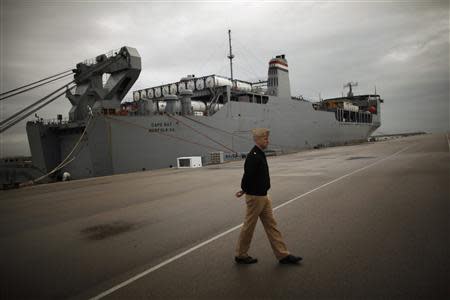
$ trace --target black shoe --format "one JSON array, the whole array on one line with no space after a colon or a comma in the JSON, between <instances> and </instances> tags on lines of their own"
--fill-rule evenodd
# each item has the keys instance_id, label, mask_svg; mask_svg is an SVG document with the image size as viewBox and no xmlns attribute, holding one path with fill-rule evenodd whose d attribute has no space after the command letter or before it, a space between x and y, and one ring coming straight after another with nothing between
<instances>
[{"instance_id":1,"label":"black shoe","mask_svg":"<svg viewBox=\"0 0 450 300\"><path fill-rule=\"evenodd\" d=\"M279 263L284 264L298 264L302 259L302 257L300 257L294 256L289 254L285 257L279 260Z\"/></svg>"},{"instance_id":2,"label":"black shoe","mask_svg":"<svg viewBox=\"0 0 450 300\"><path fill-rule=\"evenodd\" d=\"M244 257L235 257L235 262L239 264L253 264L258 262L259 261L255 258L250 257L252 256L248 256Z\"/></svg>"}]
</instances>

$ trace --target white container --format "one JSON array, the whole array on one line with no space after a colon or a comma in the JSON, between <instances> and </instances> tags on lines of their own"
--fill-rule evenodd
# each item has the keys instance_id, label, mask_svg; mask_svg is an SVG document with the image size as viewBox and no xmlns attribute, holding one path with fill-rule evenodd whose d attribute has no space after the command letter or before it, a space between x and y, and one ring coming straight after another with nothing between
<instances>
[{"instance_id":1,"label":"white container","mask_svg":"<svg viewBox=\"0 0 450 300\"><path fill-rule=\"evenodd\" d=\"M201 79L197 79L196 82L196 89L199 90L203 90L204 88L204 80L202 77Z\"/></svg>"},{"instance_id":2,"label":"white container","mask_svg":"<svg viewBox=\"0 0 450 300\"><path fill-rule=\"evenodd\" d=\"M266 93L268 89L267 90L267 86L252 86L252 92L263 94L265 94Z\"/></svg>"},{"instance_id":3,"label":"white container","mask_svg":"<svg viewBox=\"0 0 450 300\"><path fill-rule=\"evenodd\" d=\"M210 76L205 79L206 87L211 88L218 86L232 86L232 82L229 79L216 76Z\"/></svg>"},{"instance_id":4,"label":"white container","mask_svg":"<svg viewBox=\"0 0 450 300\"><path fill-rule=\"evenodd\" d=\"M147 97L150 99L154 98L154 93L153 89L148 89L147 92Z\"/></svg>"},{"instance_id":5,"label":"white container","mask_svg":"<svg viewBox=\"0 0 450 300\"><path fill-rule=\"evenodd\" d=\"M173 84L171 84L169 88L171 96L172 95L176 95L177 93L177 86L174 82Z\"/></svg>"},{"instance_id":6,"label":"white container","mask_svg":"<svg viewBox=\"0 0 450 300\"><path fill-rule=\"evenodd\" d=\"M186 84L183 80L182 82L179 82L178 85L178 91L181 92L185 90L186 90Z\"/></svg>"},{"instance_id":7,"label":"white container","mask_svg":"<svg viewBox=\"0 0 450 300\"><path fill-rule=\"evenodd\" d=\"M200 101L191 101L191 105L194 112L205 112L206 110L206 106L204 102Z\"/></svg>"},{"instance_id":8,"label":"white container","mask_svg":"<svg viewBox=\"0 0 450 300\"><path fill-rule=\"evenodd\" d=\"M355 112L358 112L359 111L359 107L348 102L343 102L343 106L344 110Z\"/></svg>"},{"instance_id":9,"label":"white container","mask_svg":"<svg viewBox=\"0 0 450 300\"><path fill-rule=\"evenodd\" d=\"M202 167L202 161L200 156L192 156L190 157L181 157L177 158L177 167L180 168L197 168Z\"/></svg>"},{"instance_id":10,"label":"white container","mask_svg":"<svg viewBox=\"0 0 450 300\"><path fill-rule=\"evenodd\" d=\"M161 89L159 86L158 88L154 88L155 93L154 94L156 98L162 97L161 96Z\"/></svg>"},{"instance_id":11,"label":"white container","mask_svg":"<svg viewBox=\"0 0 450 300\"><path fill-rule=\"evenodd\" d=\"M164 112L166 107L166 102L164 101L158 101L158 106L159 112Z\"/></svg>"},{"instance_id":12,"label":"white container","mask_svg":"<svg viewBox=\"0 0 450 300\"><path fill-rule=\"evenodd\" d=\"M134 101L138 101L140 99L140 95L139 91L135 91L134 93L133 91L133 99Z\"/></svg>"},{"instance_id":13,"label":"white container","mask_svg":"<svg viewBox=\"0 0 450 300\"><path fill-rule=\"evenodd\" d=\"M141 90L140 93L140 99L144 99L147 98L147 91L145 90Z\"/></svg>"},{"instance_id":14,"label":"white container","mask_svg":"<svg viewBox=\"0 0 450 300\"><path fill-rule=\"evenodd\" d=\"M187 89L194 91L195 87L195 83L194 80L189 80L187 83Z\"/></svg>"},{"instance_id":15,"label":"white container","mask_svg":"<svg viewBox=\"0 0 450 300\"><path fill-rule=\"evenodd\" d=\"M170 86L166 85L162 87L162 95L165 96L169 95L169 87Z\"/></svg>"},{"instance_id":16,"label":"white container","mask_svg":"<svg viewBox=\"0 0 450 300\"><path fill-rule=\"evenodd\" d=\"M237 90L250 92L252 90L252 86L251 84L239 81L236 80L235 82L235 86Z\"/></svg>"}]
</instances>

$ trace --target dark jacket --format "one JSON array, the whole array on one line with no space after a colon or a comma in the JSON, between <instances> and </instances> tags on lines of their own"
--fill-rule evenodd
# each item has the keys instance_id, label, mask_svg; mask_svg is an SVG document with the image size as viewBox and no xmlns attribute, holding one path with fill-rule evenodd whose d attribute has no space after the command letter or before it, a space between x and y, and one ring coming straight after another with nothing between
<instances>
[{"instance_id":1,"label":"dark jacket","mask_svg":"<svg viewBox=\"0 0 450 300\"><path fill-rule=\"evenodd\" d=\"M270 182L269 171L267 162L266 157L263 151L258 147L254 146L247 156L245 161L244 170L244 174L242 178L241 184L241 188L246 194L260 196L265 196L270 188Z\"/></svg>"}]
</instances>

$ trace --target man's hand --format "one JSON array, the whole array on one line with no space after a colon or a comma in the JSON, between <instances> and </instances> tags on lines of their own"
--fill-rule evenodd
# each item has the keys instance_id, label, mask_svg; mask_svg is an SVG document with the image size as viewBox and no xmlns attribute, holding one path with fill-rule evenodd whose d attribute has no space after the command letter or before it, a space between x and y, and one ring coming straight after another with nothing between
<instances>
[{"instance_id":1,"label":"man's hand","mask_svg":"<svg viewBox=\"0 0 450 300\"><path fill-rule=\"evenodd\" d=\"M244 193L245 192L241 190L237 192L236 192L235 196L238 198L240 198Z\"/></svg>"}]
</instances>

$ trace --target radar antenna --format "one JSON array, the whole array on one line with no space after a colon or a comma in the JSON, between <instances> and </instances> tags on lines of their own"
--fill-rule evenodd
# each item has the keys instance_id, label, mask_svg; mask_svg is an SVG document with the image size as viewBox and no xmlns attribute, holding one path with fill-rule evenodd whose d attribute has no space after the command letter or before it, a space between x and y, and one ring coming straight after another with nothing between
<instances>
[{"instance_id":1,"label":"radar antenna","mask_svg":"<svg viewBox=\"0 0 450 300\"><path fill-rule=\"evenodd\" d=\"M348 87L349 89L349 93L348 91L347 97L353 97L352 87L358 86L358 82L348 82L346 85L345 83L343 87L345 88Z\"/></svg>"},{"instance_id":2,"label":"radar antenna","mask_svg":"<svg viewBox=\"0 0 450 300\"><path fill-rule=\"evenodd\" d=\"M234 57L233 53L232 55L231 37L231 30L228 30L229 40L229 55L227 57L229 58L230 62L231 79L232 81L233 79L233 68L232 61Z\"/></svg>"}]
</instances>

